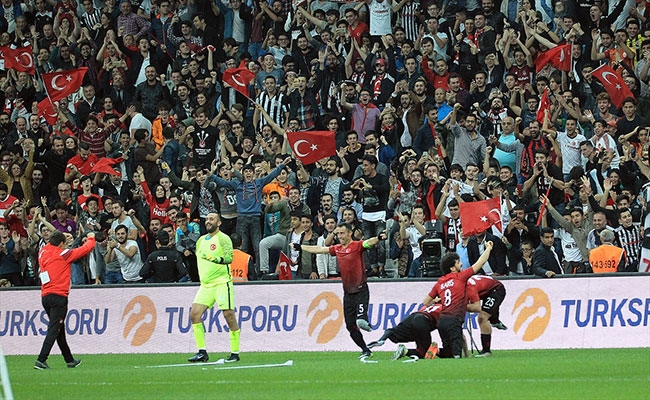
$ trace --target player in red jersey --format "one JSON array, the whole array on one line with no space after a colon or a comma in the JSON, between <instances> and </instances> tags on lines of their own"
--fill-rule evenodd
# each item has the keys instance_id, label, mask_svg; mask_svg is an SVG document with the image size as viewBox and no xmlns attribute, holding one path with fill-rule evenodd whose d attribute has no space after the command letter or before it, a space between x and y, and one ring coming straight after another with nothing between
<instances>
[{"instance_id":1,"label":"player in red jersey","mask_svg":"<svg viewBox=\"0 0 650 400\"><path fill-rule=\"evenodd\" d=\"M481 333L481 342L483 348L476 357L488 357L492 355L491 350L491 339L492 327L502 330L508 329L499 319L499 308L505 297L506 293L504 285L499 281L489 276L477 275L470 278L467 283L466 293L469 304L466 311L479 313L478 320Z\"/></svg>"},{"instance_id":2,"label":"player in red jersey","mask_svg":"<svg viewBox=\"0 0 650 400\"><path fill-rule=\"evenodd\" d=\"M91 252L95 246L94 232L87 234L85 243L81 247L73 249L66 248L66 237L64 233L59 231L54 231L51 235L48 243L39 252L40 277L42 285L42 303L49 319L47 333L37 360L34 366L37 370L50 369L46 361L55 342L57 342L68 368L75 368L81 363L81 359L74 359L66 340L66 334L65 320L68 309L68 296L71 283L71 264L75 261Z\"/></svg>"},{"instance_id":3,"label":"player in red jersey","mask_svg":"<svg viewBox=\"0 0 650 400\"><path fill-rule=\"evenodd\" d=\"M292 244L294 250L317 254L328 254L336 257L340 271L344 292L343 302L345 323L352 339L362 350L360 359L370 357L372 353L366 344L360 330L371 331L372 329L369 324L367 311L369 302L369 292L366 271L363 258L363 251L376 245L382 240L386 240L386 233L382 232L376 237L363 241L352 241L353 227L347 223L340 223L334 231L340 243L328 247L308 245Z\"/></svg>"},{"instance_id":4,"label":"player in red jersey","mask_svg":"<svg viewBox=\"0 0 650 400\"><path fill-rule=\"evenodd\" d=\"M443 256L440 267L444 276L439 279L423 302L425 306L430 305L439 300L443 307L438 322L438 329L442 342L443 347L439 352L440 358L460 358L463 346L463 340L462 327L465 316L467 304L466 291L466 285L469 278L480 270L489 257L493 246L493 242L489 241L485 243L485 251L471 268L461 271L462 265L459 255L454 252L447 253Z\"/></svg>"},{"instance_id":5,"label":"player in red jersey","mask_svg":"<svg viewBox=\"0 0 650 400\"><path fill-rule=\"evenodd\" d=\"M433 343L432 353L427 357L427 353L432 345L431 332L436 329L439 316L442 309L442 304L433 304L428 306L423 306L417 311L408 316L393 328L387 329L379 340L371 342L367 347L372 348L382 346L388 338L395 343L402 343L414 341L416 344L416 349L407 349L404 344L399 344L398 348L393 355L393 361L408 355L414 360L421 358L435 358L437 351L437 343Z\"/></svg>"}]
</instances>

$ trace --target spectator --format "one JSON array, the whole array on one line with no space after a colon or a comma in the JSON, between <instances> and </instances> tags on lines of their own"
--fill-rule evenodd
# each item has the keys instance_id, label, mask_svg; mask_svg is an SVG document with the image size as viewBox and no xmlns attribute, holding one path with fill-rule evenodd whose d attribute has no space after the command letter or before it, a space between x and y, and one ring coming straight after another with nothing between
<instances>
[{"instance_id":1,"label":"spectator","mask_svg":"<svg viewBox=\"0 0 650 400\"><path fill-rule=\"evenodd\" d=\"M124 283L143 283L144 281L140 275L142 264L139 247L135 241L128 238L130 228L121 224L114 228L114 236L109 239L107 252L105 258L106 264L111 263L114 259L118 260Z\"/></svg>"},{"instance_id":2,"label":"spectator","mask_svg":"<svg viewBox=\"0 0 650 400\"><path fill-rule=\"evenodd\" d=\"M553 228L542 228L541 235L541 244L538 246L533 255L533 263L532 267L535 274L540 277L551 278L557 274L563 274L564 272L561 265L560 259L554 247L554 233Z\"/></svg>"},{"instance_id":3,"label":"spectator","mask_svg":"<svg viewBox=\"0 0 650 400\"><path fill-rule=\"evenodd\" d=\"M599 233L601 243L598 247L590 250L589 261L594 273L611 273L624 271L627 263L627 259L625 250L613 244L615 236L613 231L606 229Z\"/></svg>"}]
</instances>

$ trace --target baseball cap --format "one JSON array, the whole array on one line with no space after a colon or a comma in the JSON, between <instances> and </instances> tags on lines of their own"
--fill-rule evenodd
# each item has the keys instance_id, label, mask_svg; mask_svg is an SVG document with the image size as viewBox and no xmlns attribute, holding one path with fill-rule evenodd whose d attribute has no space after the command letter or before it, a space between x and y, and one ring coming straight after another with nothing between
<instances>
[{"instance_id":1,"label":"baseball cap","mask_svg":"<svg viewBox=\"0 0 650 400\"><path fill-rule=\"evenodd\" d=\"M375 65L377 64L381 64L382 66L386 66L386 62L383 58L379 58L375 61Z\"/></svg>"}]
</instances>

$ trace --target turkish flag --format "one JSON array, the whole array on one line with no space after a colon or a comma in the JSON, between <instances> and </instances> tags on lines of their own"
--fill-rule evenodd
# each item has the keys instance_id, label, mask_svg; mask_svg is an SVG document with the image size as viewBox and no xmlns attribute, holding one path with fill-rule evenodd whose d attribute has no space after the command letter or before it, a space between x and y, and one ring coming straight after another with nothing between
<instances>
[{"instance_id":1,"label":"turkish flag","mask_svg":"<svg viewBox=\"0 0 650 400\"><path fill-rule=\"evenodd\" d=\"M592 76L601 82L610 97L612 104L614 104L616 108L620 108L626 98L634 98L634 96L622 77L615 72L609 65L604 64L592 71Z\"/></svg>"},{"instance_id":2,"label":"turkish flag","mask_svg":"<svg viewBox=\"0 0 650 400\"><path fill-rule=\"evenodd\" d=\"M283 252L281 252L276 269L276 271L279 275L279 280L292 280L291 261L289 257Z\"/></svg>"},{"instance_id":3,"label":"turkish flag","mask_svg":"<svg viewBox=\"0 0 650 400\"><path fill-rule=\"evenodd\" d=\"M463 202L459 204L461 224L463 236L472 236L485 231L495 224L500 231L501 229L501 206L499 197L476 202Z\"/></svg>"},{"instance_id":4,"label":"turkish flag","mask_svg":"<svg viewBox=\"0 0 650 400\"><path fill-rule=\"evenodd\" d=\"M299 131L297 132L287 132L287 138L294 153L301 162L306 165L314 163L323 158L331 156L336 154L336 148L335 133L332 131Z\"/></svg>"},{"instance_id":5,"label":"turkish flag","mask_svg":"<svg viewBox=\"0 0 650 400\"><path fill-rule=\"evenodd\" d=\"M229 68L224 71L222 80L227 83L233 88L247 98L249 98L248 86L255 77L255 73L249 70L246 66L246 61L242 61L239 67L235 68Z\"/></svg>"},{"instance_id":6,"label":"turkish flag","mask_svg":"<svg viewBox=\"0 0 650 400\"><path fill-rule=\"evenodd\" d=\"M550 115L551 109L551 105L550 100L548 96L548 88L546 88L543 93L540 102L539 108L536 115L536 119L542 126L545 118L545 111L548 110L549 117Z\"/></svg>"},{"instance_id":7,"label":"turkish flag","mask_svg":"<svg viewBox=\"0 0 650 400\"><path fill-rule=\"evenodd\" d=\"M119 163L123 161L121 157L116 159L104 157L97 161L91 169L91 173L104 173L119 176L122 174L114 170L112 166Z\"/></svg>"},{"instance_id":8,"label":"turkish flag","mask_svg":"<svg viewBox=\"0 0 650 400\"><path fill-rule=\"evenodd\" d=\"M30 44L29 46L20 48L13 49L7 46L0 48L0 55L5 63L5 69L11 68L20 72L27 72L33 76L35 73L35 67L32 47Z\"/></svg>"},{"instance_id":9,"label":"turkish flag","mask_svg":"<svg viewBox=\"0 0 650 400\"><path fill-rule=\"evenodd\" d=\"M51 101L55 102L77 91L81 85L85 74L88 68L86 67L82 67L77 69L61 71L50 73L45 73L41 75L45 89L49 95Z\"/></svg>"},{"instance_id":10,"label":"turkish flag","mask_svg":"<svg viewBox=\"0 0 650 400\"><path fill-rule=\"evenodd\" d=\"M44 118L48 124L53 125L57 122L58 117L58 113L55 111L54 106L58 107L58 102L54 102L54 105L50 100L50 99L46 97L41 101L37 104L38 110L38 116Z\"/></svg>"},{"instance_id":11,"label":"turkish flag","mask_svg":"<svg viewBox=\"0 0 650 400\"><path fill-rule=\"evenodd\" d=\"M549 50L538 55L534 61L536 68L536 72L539 72L548 62L561 71L570 71L572 62L571 58L572 44L568 43L563 45L559 45Z\"/></svg>"}]
</instances>

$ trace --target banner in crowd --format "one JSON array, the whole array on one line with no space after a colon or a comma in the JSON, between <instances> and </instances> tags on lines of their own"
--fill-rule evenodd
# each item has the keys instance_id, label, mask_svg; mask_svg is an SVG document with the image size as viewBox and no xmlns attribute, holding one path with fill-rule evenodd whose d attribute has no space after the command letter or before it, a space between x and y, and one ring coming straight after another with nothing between
<instances>
[{"instance_id":1,"label":"banner in crowd","mask_svg":"<svg viewBox=\"0 0 650 400\"><path fill-rule=\"evenodd\" d=\"M492 337L492 350L518 349L650 347L649 323L650 315L650 275L610 277L579 277L564 279L504 279L507 295L501 307L501 320L509 329L505 331L494 330ZM190 305L199 286L163 286L132 285L125 287L72 288L66 325L70 346L75 354L110 353L182 353L193 354L196 350L189 320ZM241 352L266 351L358 351L345 328L342 307L342 287L339 280L321 283L235 284L235 299L241 331ZM39 290L1 290L0 295L0 345L5 354L38 354L47 329L47 316L42 309ZM370 283L369 319L374 332L364 333L366 341L377 340L385 329L391 328L417 309L431 288L434 282L401 280ZM227 325L220 310L209 310L205 315L207 350L212 353L229 353ZM476 314L468 314L467 322L473 327L474 338L478 343L480 336ZM388 342L381 350L392 351L396 347ZM438 334L434 331L434 340L440 341Z\"/></svg>"}]
</instances>

